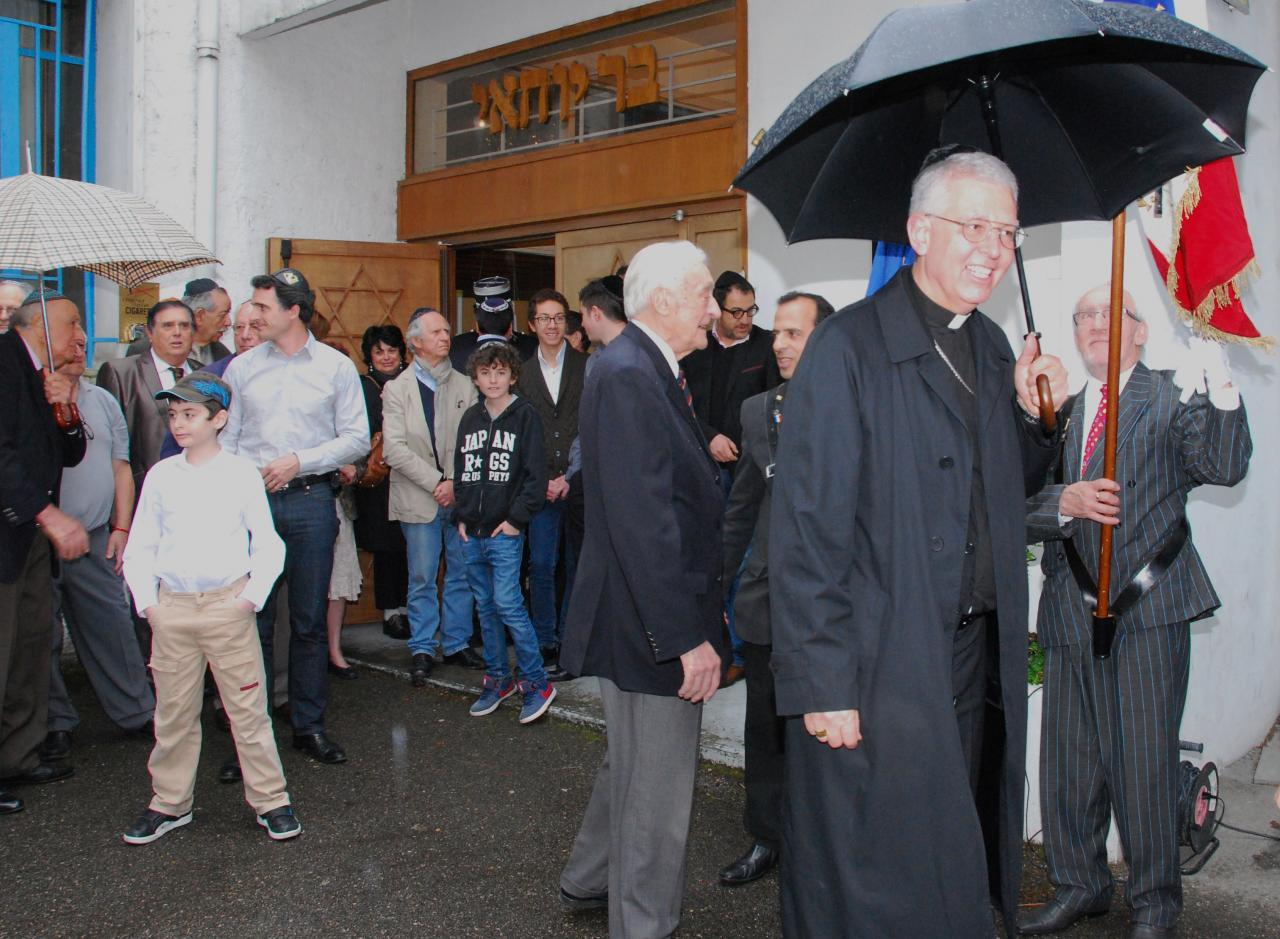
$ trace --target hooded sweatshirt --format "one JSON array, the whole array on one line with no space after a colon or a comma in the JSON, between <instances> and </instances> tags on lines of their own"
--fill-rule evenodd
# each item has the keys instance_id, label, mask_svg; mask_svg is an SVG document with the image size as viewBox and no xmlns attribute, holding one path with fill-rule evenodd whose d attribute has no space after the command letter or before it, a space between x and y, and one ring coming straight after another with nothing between
<instances>
[{"instance_id":1,"label":"hooded sweatshirt","mask_svg":"<svg viewBox=\"0 0 1280 939\"><path fill-rule=\"evenodd\" d=\"M514 397L498 418L491 418L483 398L463 414L459 426L454 468L455 522L465 523L469 535L489 537L504 520L523 532L532 517L544 505L548 480L541 419L533 405L524 398Z\"/></svg>"}]
</instances>

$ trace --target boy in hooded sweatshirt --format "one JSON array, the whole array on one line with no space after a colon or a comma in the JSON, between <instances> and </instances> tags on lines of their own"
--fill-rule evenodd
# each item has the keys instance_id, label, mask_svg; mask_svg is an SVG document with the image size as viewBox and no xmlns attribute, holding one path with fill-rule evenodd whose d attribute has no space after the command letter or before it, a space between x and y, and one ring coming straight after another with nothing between
<instances>
[{"instance_id":1,"label":"boy in hooded sweatshirt","mask_svg":"<svg viewBox=\"0 0 1280 939\"><path fill-rule=\"evenodd\" d=\"M455 455L455 519L463 544L468 576L480 619L486 668L481 695L469 710L472 716L481 717L490 714L519 688L523 696L520 724L532 723L544 714L557 694L547 677L534 627L525 606L519 583L525 528L544 502L547 483L541 419L531 402L511 394L522 364L516 349L503 341L480 345L468 360L467 368L482 397L461 418ZM503 626L512 634L521 681L513 681L506 648Z\"/></svg>"}]
</instances>

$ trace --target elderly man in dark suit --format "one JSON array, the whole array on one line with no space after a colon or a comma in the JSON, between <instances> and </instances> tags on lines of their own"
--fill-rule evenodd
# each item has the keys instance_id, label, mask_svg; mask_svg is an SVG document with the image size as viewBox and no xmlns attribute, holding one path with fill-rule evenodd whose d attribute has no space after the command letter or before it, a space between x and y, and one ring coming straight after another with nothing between
<instances>
[{"instance_id":1,"label":"elderly man in dark suit","mask_svg":"<svg viewBox=\"0 0 1280 939\"><path fill-rule=\"evenodd\" d=\"M1071 403L1072 417L1056 482L1028 501L1031 535L1046 542L1038 634L1046 653L1041 768L1043 826L1050 879L1057 886L1054 899L1019 922L1026 935L1051 934L1110 907L1114 887L1104 844L1113 808L1129 870L1125 897L1132 909L1131 939L1171 937L1182 905L1177 826L1179 727L1187 690L1191 622L1209 615L1221 605L1186 526L1186 503L1191 490L1200 485L1236 485L1246 474L1252 449L1247 417L1219 346L1193 338L1193 362L1177 373L1149 369L1140 360L1148 331L1131 296L1125 291L1121 338L1115 481L1103 478L1103 435L1109 416L1106 409L1110 284L1085 292L1074 309L1075 341L1091 377ZM1115 525L1112 596L1118 623L1111 656L1100 660L1092 654L1092 620L1101 525Z\"/></svg>"},{"instance_id":2,"label":"elderly man in dark suit","mask_svg":"<svg viewBox=\"0 0 1280 939\"><path fill-rule=\"evenodd\" d=\"M167 428L166 412L162 410L155 397L158 392L172 388L182 376L202 368L202 363L190 357L194 335L194 319L191 309L179 300L160 300L147 313L148 334L151 339L151 347L142 353L104 362L98 371L97 384L108 391L117 399L125 416L130 438L130 458L136 489L140 494L145 474L159 460Z\"/></svg>"},{"instance_id":3,"label":"elderly man in dark suit","mask_svg":"<svg viewBox=\"0 0 1280 939\"><path fill-rule=\"evenodd\" d=\"M598 676L608 731L608 749L561 881L561 901L571 909L608 906L612 937L665 937L678 927L703 704L718 688L727 648L722 621L721 546L722 499L716 465L692 411L678 359L706 343L706 329L715 314L711 279L702 251L688 242L664 242L641 249L630 265L625 282L626 327L600 355L584 390L579 425L586 506L586 533L562 648L562 665L573 674Z\"/></svg>"},{"instance_id":4,"label":"elderly man in dark suit","mask_svg":"<svg viewBox=\"0 0 1280 939\"><path fill-rule=\"evenodd\" d=\"M721 883L731 887L755 881L775 866L780 855L784 749L784 724L776 715L776 699L770 663L772 641L769 608L769 521L774 463L786 389L813 330L834 311L827 299L812 293L792 292L780 297L774 318L773 351L784 384L743 401L740 417L742 447L724 521L724 583L731 581L746 560L734 605L745 665L746 703L744 734L745 803L744 827L754 840L747 852L720 872Z\"/></svg>"},{"instance_id":5,"label":"elderly man in dark suit","mask_svg":"<svg viewBox=\"0 0 1280 939\"><path fill-rule=\"evenodd\" d=\"M45 738L50 654L49 627L52 617L51 545L56 556L67 561L84 556L89 551L89 537L80 522L60 510L55 503L63 467L77 465L85 454L86 439L82 427L59 428L51 404L74 402L74 380L54 371L85 349L86 339L75 304L57 294L45 294L48 319L47 333L38 296L32 295L11 317L12 330L0 335L0 476L0 672L0 815L21 811L23 802L4 791L6 785L27 785L50 782L72 775L72 767L41 762L38 751Z\"/></svg>"},{"instance_id":6,"label":"elderly man in dark suit","mask_svg":"<svg viewBox=\"0 0 1280 939\"><path fill-rule=\"evenodd\" d=\"M1040 487L1061 443L1036 419L1035 375L1047 375L1057 402L1066 399L1066 371L1030 338L1016 361L1003 330L977 310L1007 271L1021 240L1014 175L994 156L950 149L931 154L912 189L906 234L919 259L874 295L831 317L816 330L788 390L775 473L770 535L773 666L779 714L794 716L786 730L787 789L782 868L783 923L788 936L992 937L992 885L1010 933L1015 928L1022 849L1027 654L1026 496Z\"/></svg>"}]
</instances>

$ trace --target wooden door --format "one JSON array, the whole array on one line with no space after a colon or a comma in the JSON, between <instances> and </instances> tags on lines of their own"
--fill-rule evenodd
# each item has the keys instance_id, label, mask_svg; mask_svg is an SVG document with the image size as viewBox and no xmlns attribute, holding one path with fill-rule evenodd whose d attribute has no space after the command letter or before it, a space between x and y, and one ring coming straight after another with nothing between
<instances>
[{"instance_id":1,"label":"wooden door","mask_svg":"<svg viewBox=\"0 0 1280 939\"><path fill-rule=\"evenodd\" d=\"M274 271L287 266L300 270L316 295L316 310L328 326L327 339L342 344L361 372L365 371L361 350L362 335L369 326L392 323L404 330L412 311L421 306L441 307L441 250L437 245L272 238L268 243L268 269ZM376 622L380 617L373 600L372 556L365 552L359 554L363 585L359 601L348 604L346 623Z\"/></svg>"},{"instance_id":2,"label":"wooden door","mask_svg":"<svg viewBox=\"0 0 1280 939\"><path fill-rule=\"evenodd\" d=\"M742 232L743 214L739 209L699 214L689 214L678 220L671 218L563 232L556 236L556 286L572 303L576 303L577 292L590 280L613 273L629 261L643 247L657 241L687 239L698 245L707 253L709 267L713 277L725 270L745 270L745 240Z\"/></svg>"},{"instance_id":3,"label":"wooden door","mask_svg":"<svg viewBox=\"0 0 1280 939\"><path fill-rule=\"evenodd\" d=\"M272 238L268 243L268 266L272 271L288 266L303 272L316 295L316 309L329 328L327 338L342 343L362 372L361 338L368 326L392 323L404 330L413 310L422 306L441 306L441 248L435 245Z\"/></svg>"}]
</instances>

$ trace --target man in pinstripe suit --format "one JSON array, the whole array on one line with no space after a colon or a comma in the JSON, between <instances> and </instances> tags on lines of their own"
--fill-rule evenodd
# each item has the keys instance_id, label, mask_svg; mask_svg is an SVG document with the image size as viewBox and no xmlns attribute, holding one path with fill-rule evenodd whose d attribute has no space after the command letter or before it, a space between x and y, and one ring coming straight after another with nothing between
<instances>
[{"instance_id":1,"label":"man in pinstripe suit","mask_svg":"<svg viewBox=\"0 0 1280 939\"><path fill-rule=\"evenodd\" d=\"M1198 484L1233 485L1245 476L1252 448L1246 415L1219 348L1193 339L1205 363L1177 372L1150 370L1139 359L1148 334L1131 296L1125 292L1115 480L1102 479L1105 396L1110 286L1103 284L1081 296L1074 313L1076 342L1091 377L1073 402L1059 479L1028 501L1030 538L1046 541L1038 631L1046 653L1041 769L1043 825L1049 875L1057 890L1053 901L1019 920L1023 935L1048 934L1109 910L1113 887L1104 844L1113 808L1130 873L1125 896L1131 907L1131 939L1171 937L1182 905L1176 825L1178 733L1187 687L1191 621L1208 616L1221 604L1185 526L1186 497ZM1095 659L1091 646L1093 605L1073 575L1069 554L1073 547L1095 585L1101 525L1115 525L1112 594L1117 596L1145 567L1154 577L1146 592L1118 616L1118 630L1110 657Z\"/></svg>"}]
</instances>

